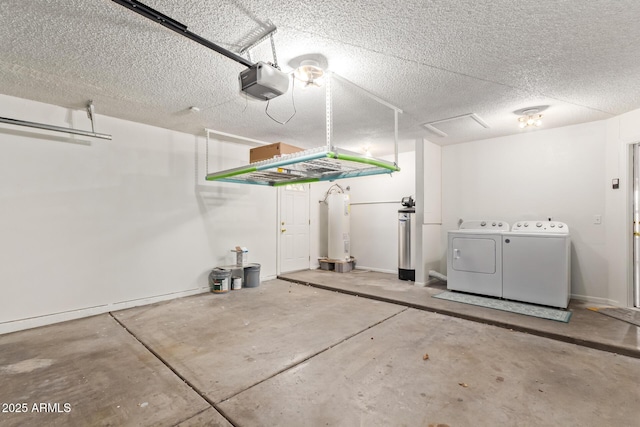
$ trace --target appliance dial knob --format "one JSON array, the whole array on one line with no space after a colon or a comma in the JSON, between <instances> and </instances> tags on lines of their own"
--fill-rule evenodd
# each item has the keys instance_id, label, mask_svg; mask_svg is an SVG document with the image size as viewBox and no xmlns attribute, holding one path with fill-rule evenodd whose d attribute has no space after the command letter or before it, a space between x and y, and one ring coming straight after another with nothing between
<instances>
[{"instance_id":1,"label":"appliance dial knob","mask_svg":"<svg viewBox=\"0 0 640 427\"><path fill-rule=\"evenodd\" d=\"M529 225L530 224L526 223L525 222L524 227L528 227Z\"/></svg>"},{"instance_id":2,"label":"appliance dial knob","mask_svg":"<svg viewBox=\"0 0 640 427\"><path fill-rule=\"evenodd\" d=\"M539 223L536 223L536 227L542 227L542 223L541 222L537 222Z\"/></svg>"},{"instance_id":3,"label":"appliance dial knob","mask_svg":"<svg viewBox=\"0 0 640 427\"><path fill-rule=\"evenodd\" d=\"M493 222L492 225L493 226L495 227L496 226L496 222Z\"/></svg>"},{"instance_id":4,"label":"appliance dial knob","mask_svg":"<svg viewBox=\"0 0 640 427\"><path fill-rule=\"evenodd\" d=\"M486 227L486 222L484 221L482 221L480 225L484 227L485 225Z\"/></svg>"},{"instance_id":5,"label":"appliance dial knob","mask_svg":"<svg viewBox=\"0 0 640 427\"><path fill-rule=\"evenodd\" d=\"M501 222L497 224L499 225L497 226L502 227L502 223Z\"/></svg>"},{"instance_id":6,"label":"appliance dial knob","mask_svg":"<svg viewBox=\"0 0 640 427\"><path fill-rule=\"evenodd\" d=\"M517 227L521 227L521 223L517 223Z\"/></svg>"},{"instance_id":7,"label":"appliance dial knob","mask_svg":"<svg viewBox=\"0 0 640 427\"><path fill-rule=\"evenodd\" d=\"M563 224L559 224L558 226L559 228L563 228Z\"/></svg>"},{"instance_id":8,"label":"appliance dial knob","mask_svg":"<svg viewBox=\"0 0 640 427\"><path fill-rule=\"evenodd\" d=\"M552 223L551 222L550 227L554 228L552 227L555 227L555 225L556 224Z\"/></svg>"}]
</instances>

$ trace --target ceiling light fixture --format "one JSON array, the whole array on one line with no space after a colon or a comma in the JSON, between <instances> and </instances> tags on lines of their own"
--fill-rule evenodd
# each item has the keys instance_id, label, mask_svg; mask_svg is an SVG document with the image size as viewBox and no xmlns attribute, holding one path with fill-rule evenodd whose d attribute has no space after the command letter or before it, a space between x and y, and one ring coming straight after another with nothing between
<instances>
[{"instance_id":1,"label":"ceiling light fixture","mask_svg":"<svg viewBox=\"0 0 640 427\"><path fill-rule=\"evenodd\" d=\"M538 110L532 110L530 114L518 118L519 126L522 130L523 129L530 126L534 126L538 127L542 125L542 121L543 115L541 114L536 114Z\"/></svg>"},{"instance_id":2,"label":"ceiling light fixture","mask_svg":"<svg viewBox=\"0 0 640 427\"><path fill-rule=\"evenodd\" d=\"M309 60L303 60L300 64L294 71L294 77L301 81L305 83L305 87L310 86L315 86L319 87L323 81L321 79L324 73L323 69L322 69L317 61Z\"/></svg>"},{"instance_id":3,"label":"ceiling light fixture","mask_svg":"<svg viewBox=\"0 0 640 427\"><path fill-rule=\"evenodd\" d=\"M543 115L540 113L545 110L549 106L540 106L536 107L530 107L514 111L514 114L518 115L518 125L520 129L524 129L528 127L539 127L542 125L542 121Z\"/></svg>"}]
</instances>

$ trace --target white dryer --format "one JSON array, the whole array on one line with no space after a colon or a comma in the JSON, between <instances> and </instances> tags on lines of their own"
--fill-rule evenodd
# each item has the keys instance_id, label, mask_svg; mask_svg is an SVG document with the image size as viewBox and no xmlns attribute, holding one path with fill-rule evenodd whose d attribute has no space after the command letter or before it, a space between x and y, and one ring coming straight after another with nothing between
<instances>
[{"instance_id":1,"label":"white dryer","mask_svg":"<svg viewBox=\"0 0 640 427\"><path fill-rule=\"evenodd\" d=\"M568 226L564 223L552 221L520 221L515 223L511 231L503 233L503 297L507 299L564 308L568 306L570 295L571 270L570 259L570 236Z\"/></svg>"},{"instance_id":2,"label":"white dryer","mask_svg":"<svg viewBox=\"0 0 640 427\"><path fill-rule=\"evenodd\" d=\"M464 221L458 230L448 231L447 270L447 289L485 295L502 297L502 245L503 233L509 230L509 224L503 221L493 220Z\"/></svg>"}]
</instances>

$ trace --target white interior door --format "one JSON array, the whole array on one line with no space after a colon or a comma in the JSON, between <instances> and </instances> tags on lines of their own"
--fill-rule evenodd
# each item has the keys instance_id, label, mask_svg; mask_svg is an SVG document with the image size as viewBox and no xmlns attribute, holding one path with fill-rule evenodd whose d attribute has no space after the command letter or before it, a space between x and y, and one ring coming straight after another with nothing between
<instances>
[{"instance_id":1,"label":"white interior door","mask_svg":"<svg viewBox=\"0 0 640 427\"><path fill-rule=\"evenodd\" d=\"M309 210L309 184L298 184L296 185L288 185L280 188L280 206L279 243L280 273L308 269L310 265L310 246L309 237L310 233Z\"/></svg>"},{"instance_id":2,"label":"white interior door","mask_svg":"<svg viewBox=\"0 0 640 427\"><path fill-rule=\"evenodd\" d=\"M633 211L633 296L633 306L640 308L640 144L635 144L633 147L633 185L632 189Z\"/></svg>"}]
</instances>

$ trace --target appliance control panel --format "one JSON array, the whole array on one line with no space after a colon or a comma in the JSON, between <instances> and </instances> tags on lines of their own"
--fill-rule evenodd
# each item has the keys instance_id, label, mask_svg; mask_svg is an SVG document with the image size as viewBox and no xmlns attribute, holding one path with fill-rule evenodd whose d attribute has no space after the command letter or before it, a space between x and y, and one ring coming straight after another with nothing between
<instances>
[{"instance_id":1,"label":"appliance control panel","mask_svg":"<svg viewBox=\"0 0 640 427\"><path fill-rule=\"evenodd\" d=\"M569 234L569 230L568 226L564 223L555 221L517 221L512 227L511 231L515 231L531 233L544 233Z\"/></svg>"},{"instance_id":2,"label":"appliance control panel","mask_svg":"<svg viewBox=\"0 0 640 427\"><path fill-rule=\"evenodd\" d=\"M507 222L498 220L472 220L468 221L464 221L460 226L459 229L480 230L503 231L509 231L509 225Z\"/></svg>"}]
</instances>

